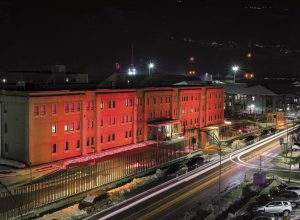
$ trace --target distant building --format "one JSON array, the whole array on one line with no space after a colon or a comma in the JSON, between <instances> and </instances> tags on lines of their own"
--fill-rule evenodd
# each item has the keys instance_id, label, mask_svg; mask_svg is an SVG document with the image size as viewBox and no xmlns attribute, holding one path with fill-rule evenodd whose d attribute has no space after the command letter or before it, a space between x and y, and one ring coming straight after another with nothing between
<instances>
[{"instance_id":1,"label":"distant building","mask_svg":"<svg viewBox=\"0 0 300 220\"><path fill-rule=\"evenodd\" d=\"M3 91L0 95L0 111L1 145L0 152L2 157L35 165L88 154L147 140L160 140L171 139L183 135L189 140L193 137L196 137L198 147L204 146L207 136L200 128L223 123L224 119L224 89L217 86L161 86L163 87L117 89L67 90L54 89L53 91Z\"/></svg>"},{"instance_id":2,"label":"distant building","mask_svg":"<svg viewBox=\"0 0 300 220\"><path fill-rule=\"evenodd\" d=\"M225 113L227 116L231 116L239 114L257 114L255 115L265 114L268 112L276 112L281 110L283 103L279 101L282 98L272 91L261 85L248 86L247 84L241 84L238 83L234 84L225 84L223 85L225 92Z\"/></svg>"},{"instance_id":3,"label":"distant building","mask_svg":"<svg viewBox=\"0 0 300 220\"><path fill-rule=\"evenodd\" d=\"M63 65L54 65L42 69L40 70L31 70L33 71L23 70L9 71L1 73L1 78L6 80L6 83L12 85L12 84L16 85L16 84L21 82L25 84L23 85L30 84L51 84L80 83L88 83L88 74L86 73L71 72L67 71L65 66Z\"/></svg>"}]
</instances>

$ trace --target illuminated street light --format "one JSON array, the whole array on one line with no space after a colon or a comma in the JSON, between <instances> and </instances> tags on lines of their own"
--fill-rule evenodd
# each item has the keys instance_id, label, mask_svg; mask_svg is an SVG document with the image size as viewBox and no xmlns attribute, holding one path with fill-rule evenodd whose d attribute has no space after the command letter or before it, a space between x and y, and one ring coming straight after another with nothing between
<instances>
[{"instance_id":1,"label":"illuminated street light","mask_svg":"<svg viewBox=\"0 0 300 220\"><path fill-rule=\"evenodd\" d=\"M136 75L136 69L134 68L129 68L128 71L128 75Z\"/></svg>"},{"instance_id":2,"label":"illuminated street light","mask_svg":"<svg viewBox=\"0 0 300 220\"><path fill-rule=\"evenodd\" d=\"M239 69L239 67L235 65L235 66L232 67L232 69L234 72L234 85L236 82L236 74Z\"/></svg>"},{"instance_id":3,"label":"illuminated street light","mask_svg":"<svg viewBox=\"0 0 300 220\"><path fill-rule=\"evenodd\" d=\"M154 63L150 62L148 66L149 70L149 76L150 78L151 70L152 69L154 68Z\"/></svg>"},{"instance_id":4,"label":"illuminated street light","mask_svg":"<svg viewBox=\"0 0 300 220\"><path fill-rule=\"evenodd\" d=\"M3 78L2 81L2 83L6 83L7 79L6 81L6 78Z\"/></svg>"},{"instance_id":5,"label":"illuminated street light","mask_svg":"<svg viewBox=\"0 0 300 220\"><path fill-rule=\"evenodd\" d=\"M251 59L253 56L253 54L249 52L250 53L246 53L248 54L246 55L248 59Z\"/></svg>"}]
</instances>

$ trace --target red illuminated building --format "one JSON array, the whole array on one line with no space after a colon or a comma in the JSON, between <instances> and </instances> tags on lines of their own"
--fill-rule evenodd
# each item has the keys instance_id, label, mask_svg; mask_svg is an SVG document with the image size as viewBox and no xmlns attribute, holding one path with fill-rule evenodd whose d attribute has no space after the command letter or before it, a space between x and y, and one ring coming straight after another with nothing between
<instances>
[{"instance_id":1,"label":"red illuminated building","mask_svg":"<svg viewBox=\"0 0 300 220\"><path fill-rule=\"evenodd\" d=\"M151 139L156 140L171 138L181 134L195 136L199 128L203 128L207 126L223 123L224 119L224 91L222 87L208 86L175 86L171 87L144 88L132 89L101 89L89 91L72 91L68 90L56 91L24 92L4 92L0 95L1 107L1 156L7 158L35 165L88 154L143 141ZM201 146L205 140L203 136L197 140Z\"/></svg>"}]
</instances>

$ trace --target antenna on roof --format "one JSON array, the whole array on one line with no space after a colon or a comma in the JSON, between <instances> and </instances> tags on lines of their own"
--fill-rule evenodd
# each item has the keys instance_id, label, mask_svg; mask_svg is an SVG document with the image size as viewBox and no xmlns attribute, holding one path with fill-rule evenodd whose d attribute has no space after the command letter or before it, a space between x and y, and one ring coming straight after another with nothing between
<instances>
[{"instance_id":1,"label":"antenna on roof","mask_svg":"<svg viewBox=\"0 0 300 220\"><path fill-rule=\"evenodd\" d=\"M132 54L131 61L131 65L129 69L128 68L128 73L126 74L131 75L136 75L136 70L134 66L134 46L132 42L131 49Z\"/></svg>"},{"instance_id":2,"label":"antenna on roof","mask_svg":"<svg viewBox=\"0 0 300 220\"><path fill-rule=\"evenodd\" d=\"M133 68L134 64L134 45L132 42L131 49L131 65Z\"/></svg>"}]
</instances>

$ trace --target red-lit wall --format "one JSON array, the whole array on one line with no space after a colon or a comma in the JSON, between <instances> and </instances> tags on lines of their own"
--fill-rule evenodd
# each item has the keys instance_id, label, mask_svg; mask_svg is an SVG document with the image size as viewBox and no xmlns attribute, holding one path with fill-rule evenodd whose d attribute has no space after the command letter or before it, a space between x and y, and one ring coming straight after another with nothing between
<instances>
[{"instance_id":1,"label":"red-lit wall","mask_svg":"<svg viewBox=\"0 0 300 220\"><path fill-rule=\"evenodd\" d=\"M64 91L31 93L29 104L29 146L30 160L32 164L39 164L87 154L134 143L147 140L148 136L148 124L155 120L162 119L179 119L182 125L181 130L186 129L190 129L223 123L224 117L223 111L224 107L224 93L223 88L213 87L194 86L196 87L174 87L116 90L74 91ZM45 115L35 113L36 106L44 108L40 106L45 106ZM52 113L52 105L56 105L56 114ZM81 127L77 130L74 126L79 122ZM56 124L56 131L54 134L51 127ZM54 153L53 146L56 143L56 148ZM69 105L69 111L66 110L66 105ZM69 126L66 132L65 128L66 124ZM68 142L68 147L66 151L66 142ZM78 109L78 102L80 106Z\"/></svg>"}]
</instances>

